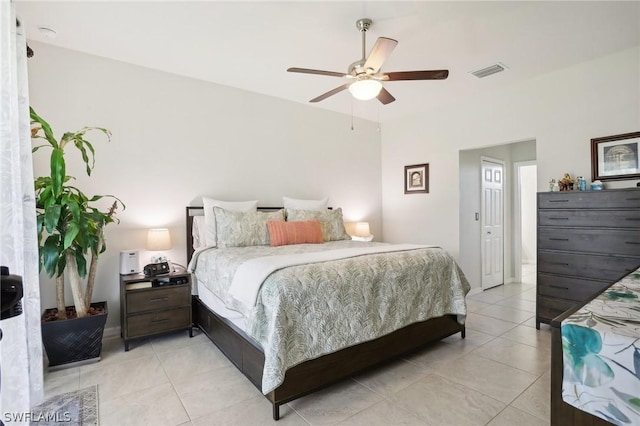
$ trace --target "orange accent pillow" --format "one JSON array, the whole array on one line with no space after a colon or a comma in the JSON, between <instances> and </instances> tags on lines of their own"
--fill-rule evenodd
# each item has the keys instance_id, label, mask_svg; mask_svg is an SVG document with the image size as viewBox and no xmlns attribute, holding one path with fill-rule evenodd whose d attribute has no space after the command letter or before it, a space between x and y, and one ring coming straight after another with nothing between
<instances>
[{"instance_id":1,"label":"orange accent pillow","mask_svg":"<svg viewBox=\"0 0 640 426\"><path fill-rule=\"evenodd\" d=\"M268 221L267 225L269 233L270 243L271 247L286 245L310 243L324 243L324 241L319 220L310 220L308 221L285 222L281 221Z\"/></svg>"}]
</instances>

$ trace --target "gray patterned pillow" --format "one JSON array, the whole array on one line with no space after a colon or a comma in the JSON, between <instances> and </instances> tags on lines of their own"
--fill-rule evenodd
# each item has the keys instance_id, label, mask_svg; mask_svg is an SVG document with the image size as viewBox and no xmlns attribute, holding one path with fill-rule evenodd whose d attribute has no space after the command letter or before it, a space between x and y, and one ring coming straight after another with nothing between
<instances>
[{"instance_id":1,"label":"gray patterned pillow","mask_svg":"<svg viewBox=\"0 0 640 426\"><path fill-rule=\"evenodd\" d=\"M230 247L238 247L262 245L270 245L267 221L284 221L284 209L273 212L262 212L258 211L240 212L229 211L218 207L214 207L214 212L216 220L217 243L219 248Z\"/></svg>"},{"instance_id":2,"label":"gray patterned pillow","mask_svg":"<svg viewBox=\"0 0 640 426\"><path fill-rule=\"evenodd\" d=\"M320 223L322 234L325 241L350 240L351 236L346 232L343 219L341 207L336 209L319 211L313 210L304 210L286 209L287 221L304 221L318 219Z\"/></svg>"}]
</instances>

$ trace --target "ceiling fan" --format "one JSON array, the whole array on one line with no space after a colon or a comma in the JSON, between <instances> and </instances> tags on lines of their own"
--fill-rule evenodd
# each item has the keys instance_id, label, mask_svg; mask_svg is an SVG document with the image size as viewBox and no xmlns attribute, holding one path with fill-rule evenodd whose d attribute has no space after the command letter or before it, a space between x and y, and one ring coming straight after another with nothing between
<instances>
[{"instance_id":1,"label":"ceiling fan","mask_svg":"<svg viewBox=\"0 0 640 426\"><path fill-rule=\"evenodd\" d=\"M363 18L357 21L356 25L362 35L362 58L350 65L346 74L344 73L303 68L290 68L286 71L291 72L322 75L337 77L348 78L356 81L346 83L317 97L310 100L312 103L321 101L348 88L354 97L361 100L369 100L375 97L383 104L388 104L396 100L383 86L381 81L420 80L442 80L448 78L449 70L425 70L419 71L381 72L381 67L398 43L397 40L384 37L378 38L368 57L366 57L366 32L373 22L369 19Z\"/></svg>"}]
</instances>

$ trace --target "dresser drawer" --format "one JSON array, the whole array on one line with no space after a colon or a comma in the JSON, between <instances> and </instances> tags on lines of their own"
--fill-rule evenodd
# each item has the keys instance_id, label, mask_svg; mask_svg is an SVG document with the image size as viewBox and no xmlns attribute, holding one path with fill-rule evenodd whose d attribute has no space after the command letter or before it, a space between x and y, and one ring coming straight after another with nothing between
<instances>
[{"instance_id":1,"label":"dresser drawer","mask_svg":"<svg viewBox=\"0 0 640 426\"><path fill-rule=\"evenodd\" d=\"M554 299L538 296L537 299L537 311L536 316L541 319L549 321L568 310L583 303L561 299Z\"/></svg>"},{"instance_id":2,"label":"dresser drawer","mask_svg":"<svg viewBox=\"0 0 640 426\"><path fill-rule=\"evenodd\" d=\"M131 338L185 328L190 326L190 306L185 306L177 308L157 311L148 313L128 316L127 337Z\"/></svg>"},{"instance_id":3,"label":"dresser drawer","mask_svg":"<svg viewBox=\"0 0 640 426\"><path fill-rule=\"evenodd\" d=\"M552 210L538 210L538 224L541 226L560 226L624 228L640 228L640 210L567 210L556 209Z\"/></svg>"},{"instance_id":4,"label":"dresser drawer","mask_svg":"<svg viewBox=\"0 0 640 426\"><path fill-rule=\"evenodd\" d=\"M600 253L604 251L608 254L614 254L636 256L640 256L640 230L622 230L600 229L570 228L554 228L540 227L538 233L538 247L542 249L561 250L582 252L589 253Z\"/></svg>"},{"instance_id":5,"label":"dresser drawer","mask_svg":"<svg viewBox=\"0 0 640 426\"><path fill-rule=\"evenodd\" d=\"M127 310L129 314L134 313L173 307L190 304L190 287L188 286L168 286L167 288L137 291L128 291L126 295L127 299Z\"/></svg>"},{"instance_id":6,"label":"dresser drawer","mask_svg":"<svg viewBox=\"0 0 640 426\"><path fill-rule=\"evenodd\" d=\"M611 283L615 282L623 276L635 270L640 264L640 257L633 258L629 257L620 257L601 255L594 255L571 253L553 252L538 250L538 273L547 273L588 278L605 281Z\"/></svg>"},{"instance_id":7,"label":"dresser drawer","mask_svg":"<svg viewBox=\"0 0 640 426\"><path fill-rule=\"evenodd\" d=\"M612 209L615 208L640 208L640 190L635 189L592 191L557 192L549 193L538 193L538 208L545 209L600 208Z\"/></svg>"},{"instance_id":8,"label":"dresser drawer","mask_svg":"<svg viewBox=\"0 0 640 426\"><path fill-rule=\"evenodd\" d=\"M582 278L574 278L549 275L540 273L537 279L537 294L550 297L571 300L578 302L583 302L587 300L604 288L609 286L612 282L602 281L595 281Z\"/></svg>"}]
</instances>

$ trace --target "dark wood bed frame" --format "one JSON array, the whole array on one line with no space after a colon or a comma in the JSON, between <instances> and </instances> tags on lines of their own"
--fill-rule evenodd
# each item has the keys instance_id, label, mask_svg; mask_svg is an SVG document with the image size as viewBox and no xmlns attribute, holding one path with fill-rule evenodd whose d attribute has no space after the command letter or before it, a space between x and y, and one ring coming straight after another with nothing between
<instances>
[{"instance_id":1,"label":"dark wood bed frame","mask_svg":"<svg viewBox=\"0 0 640 426\"><path fill-rule=\"evenodd\" d=\"M278 420L280 416L279 409L281 405L325 387L360 372L414 351L424 346L459 332L465 338L465 327L457 322L457 315L446 315L410 325L377 339L352 346L302 363L287 370L284 381L280 386L264 396L272 403L274 420ZM194 294L193 299L193 314L194 322L225 355L257 388L261 390L264 361L264 354L260 344L250 337L228 320L212 311ZM187 262L191 259L193 252L192 223L194 215L202 215L202 207L187 206L186 211L187 235ZM272 211L280 208L262 207L258 210Z\"/></svg>"}]
</instances>

